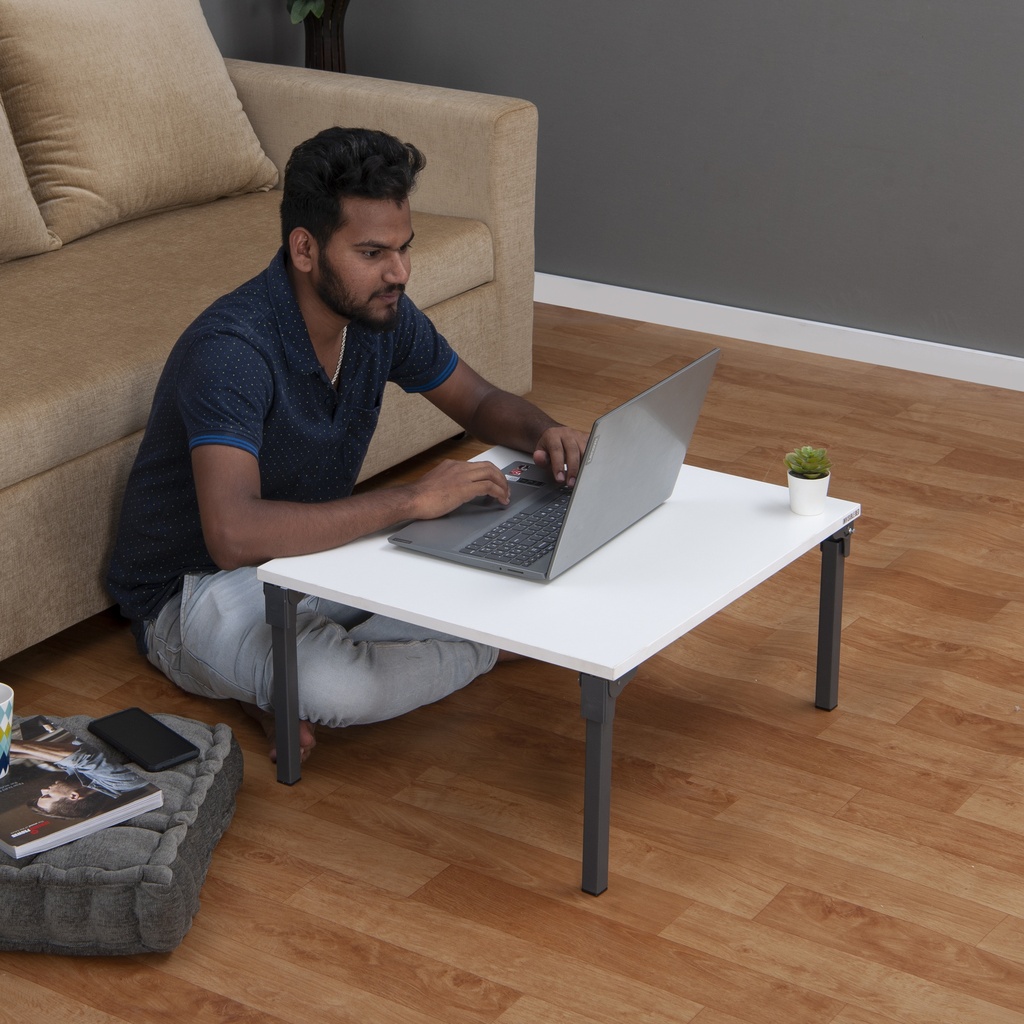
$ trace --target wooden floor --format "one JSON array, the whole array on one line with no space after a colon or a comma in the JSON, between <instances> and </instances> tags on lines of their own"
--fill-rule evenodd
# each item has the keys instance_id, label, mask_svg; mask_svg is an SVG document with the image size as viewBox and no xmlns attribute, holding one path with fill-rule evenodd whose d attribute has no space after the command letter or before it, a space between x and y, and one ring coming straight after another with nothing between
<instances>
[{"instance_id":1,"label":"wooden floor","mask_svg":"<svg viewBox=\"0 0 1024 1024\"><path fill-rule=\"evenodd\" d=\"M361 1024L584 1024L588 1022L1024 1024L1024 396L1018 393L717 338L724 352L691 451L698 466L783 483L782 453L800 443L828 444L835 464L831 493L864 504L847 567L840 708L830 714L812 708L818 557L810 554L644 665L617 703L609 891L597 899L579 892L584 730L574 674L535 663L506 664L460 693L397 721L324 735L296 788L277 785L259 730L232 705L203 702L178 692L135 654L127 628L112 615L100 615L0 665L0 678L14 685L19 713L99 714L133 704L232 725L244 749L246 774L234 822L215 853L193 929L175 953L106 960L0 954L0 1018L16 1021L357 1022ZM578 426L710 347L707 336L538 306L535 399Z\"/></svg>"}]
</instances>

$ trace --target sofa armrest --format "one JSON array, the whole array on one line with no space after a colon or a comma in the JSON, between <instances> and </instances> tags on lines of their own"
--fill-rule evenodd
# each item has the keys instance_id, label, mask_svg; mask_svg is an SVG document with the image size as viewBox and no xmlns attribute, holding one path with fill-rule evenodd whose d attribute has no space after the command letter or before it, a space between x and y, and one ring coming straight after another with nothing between
<instances>
[{"instance_id":1,"label":"sofa armrest","mask_svg":"<svg viewBox=\"0 0 1024 1024\"><path fill-rule=\"evenodd\" d=\"M482 220L491 231L494 249L494 280L499 292L497 335L506 343L532 352L534 252L534 207L538 110L526 100L309 69L228 59L226 64L244 109L267 155L282 172L294 146L323 129L336 124L381 129L418 146L428 159L410 203L416 211ZM517 390L529 388L528 374Z\"/></svg>"}]
</instances>

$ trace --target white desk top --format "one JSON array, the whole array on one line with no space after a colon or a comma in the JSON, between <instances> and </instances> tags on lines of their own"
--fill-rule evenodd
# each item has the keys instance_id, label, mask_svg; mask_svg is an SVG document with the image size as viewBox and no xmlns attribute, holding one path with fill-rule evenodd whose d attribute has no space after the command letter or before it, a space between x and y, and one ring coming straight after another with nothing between
<instances>
[{"instance_id":1,"label":"white desk top","mask_svg":"<svg viewBox=\"0 0 1024 1024\"><path fill-rule=\"evenodd\" d=\"M386 538L393 530L369 536L339 548L310 555L274 559L258 568L260 580L429 627L602 678L617 679L835 533L861 513L859 504L830 497L821 516L798 516L789 510L787 488L683 465L673 497L641 521L550 583L539 583L448 562L391 546ZM494 448L481 455L501 466L523 456L506 448Z\"/></svg>"}]
</instances>

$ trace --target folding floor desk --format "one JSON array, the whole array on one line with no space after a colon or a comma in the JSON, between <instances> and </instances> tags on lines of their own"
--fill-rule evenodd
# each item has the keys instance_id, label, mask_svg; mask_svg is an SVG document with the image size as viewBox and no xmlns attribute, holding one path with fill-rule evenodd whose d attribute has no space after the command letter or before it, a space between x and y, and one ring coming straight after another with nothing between
<instances>
[{"instance_id":1,"label":"folding floor desk","mask_svg":"<svg viewBox=\"0 0 1024 1024\"><path fill-rule=\"evenodd\" d=\"M382 532L326 552L272 560L259 568L274 638L275 702L279 781L291 784L300 779L298 732L295 607L303 595L312 594L494 646L579 672L586 737L582 889L596 895L607 887L613 715L616 700L641 663L810 550L819 546L822 556L815 705L830 710L837 705L844 564L860 505L830 497L821 516L800 516L790 512L786 487L683 465L672 498L634 526L551 582L538 583L460 565L394 548ZM506 448L494 448L480 455L501 466L523 456Z\"/></svg>"}]
</instances>

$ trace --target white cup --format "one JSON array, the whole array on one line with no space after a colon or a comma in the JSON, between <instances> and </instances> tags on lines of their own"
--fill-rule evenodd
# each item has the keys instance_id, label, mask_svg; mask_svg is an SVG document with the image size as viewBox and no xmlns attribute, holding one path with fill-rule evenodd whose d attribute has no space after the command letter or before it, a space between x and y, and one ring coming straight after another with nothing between
<instances>
[{"instance_id":1,"label":"white cup","mask_svg":"<svg viewBox=\"0 0 1024 1024\"><path fill-rule=\"evenodd\" d=\"M13 703L14 693L12 688L6 684L0 683L0 779L6 776L10 767L11 732L13 721Z\"/></svg>"}]
</instances>

